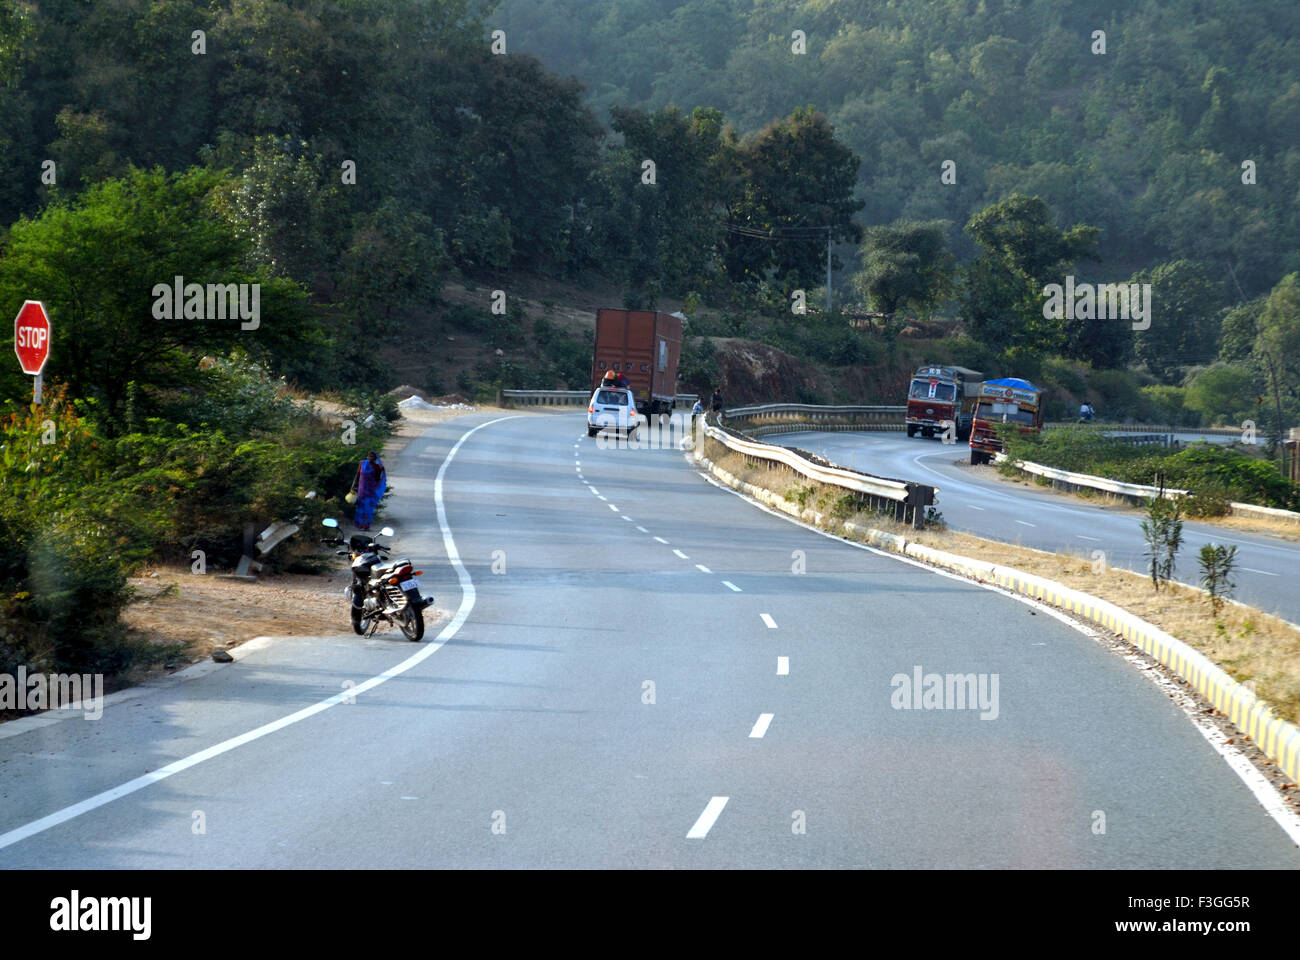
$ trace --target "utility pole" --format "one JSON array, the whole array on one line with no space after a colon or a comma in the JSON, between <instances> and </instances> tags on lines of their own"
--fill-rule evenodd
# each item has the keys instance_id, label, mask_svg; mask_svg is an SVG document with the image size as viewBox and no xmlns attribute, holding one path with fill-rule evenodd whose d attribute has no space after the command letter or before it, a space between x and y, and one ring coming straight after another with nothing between
<instances>
[{"instance_id":1,"label":"utility pole","mask_svg":"<svg viewBox=\"0 0 1300 960\"><path fill-rule=\"evenodd\" d=\"M827 225L826 274L826 310L829 315L831 308L831 297L832 299L831 286L832 282L831 275L831 227Z\"/></svg>"}]
</instances>

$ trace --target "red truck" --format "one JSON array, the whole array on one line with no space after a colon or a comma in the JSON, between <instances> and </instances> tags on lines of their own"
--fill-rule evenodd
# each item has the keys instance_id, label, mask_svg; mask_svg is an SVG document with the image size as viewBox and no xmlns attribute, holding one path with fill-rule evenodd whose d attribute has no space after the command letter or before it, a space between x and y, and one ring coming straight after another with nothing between
<instances>
[{"instance_id":1,"label":"red truck","mask_svg":"<svg viewBox=\"0 0 1300 960\"><path fill-rule=\"evenodd\" d=\"M653 311L600 308L597 312L591 389L599 387L606 370L624 374L635 397L638 411L646 416L672 411L676 393L677 371L682 339L682 320L674 315Z\"/></svg>"},{"instance_id":2,"label":"red truck","mask_svg":"<svg viewBox=\"0 0 1300 960\"><path fill-rule=\"evenodd\" d=\"M980 383L983 377L980 372L954 365L926 365L918 368L914 374L909 387L905 418L908 437L914 437L918 432L927 438L943 433L949 421L955 425L956 438L965 439L969 434Z\"/></svg>"}]
</instances>

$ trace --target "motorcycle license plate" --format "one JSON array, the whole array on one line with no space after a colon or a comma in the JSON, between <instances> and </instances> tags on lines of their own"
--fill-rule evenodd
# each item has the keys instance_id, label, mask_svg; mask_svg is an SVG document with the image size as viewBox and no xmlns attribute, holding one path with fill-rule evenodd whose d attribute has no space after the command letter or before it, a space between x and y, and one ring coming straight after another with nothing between
<instances>
[{"instance_id":1,"label":"motorcycle license plate","mask_svg":"<svg viewBox=\"0 0 1300 960\"><path fill-rule=\"evenodd\" d=\"M406 592L408 592L413 589L419 590L420 586L418 579L412 578L399 583L399 588Z\"/></svg>"}]
</instances>

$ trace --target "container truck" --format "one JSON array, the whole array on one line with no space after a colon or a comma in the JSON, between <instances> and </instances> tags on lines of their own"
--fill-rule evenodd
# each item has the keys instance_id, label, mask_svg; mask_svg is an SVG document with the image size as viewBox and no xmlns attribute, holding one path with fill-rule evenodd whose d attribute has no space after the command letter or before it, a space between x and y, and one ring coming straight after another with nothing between
<instances>
[{"instance_id":1,"label":"container truck","mask_svg":"<svg viewBox=\"0 0 1300 960\"><path fill-rule=\"evenodd\" d=\"M1002 443L996 434L996 424L1017 423L1021 433L1040 432L1042 427L1043 391L1027 380L1016 378L1004 378L986 381L979 385L979 394L970 435L970 461L972 465L990 462L994 453L1002 451Z\"/></svg>"},{"instance_id":2,"label":"container truck","mask_svg":"<svg viewBox=\"0 0 1300 960\"><path fill-rule=\"evenodd\" d=\"M965 440L969 435L974 411L983 374L963 367L950 365L926 365L918 368L912 378L909 389L905 417L908 437L915 437L919 431L926 438L945 433L948 423L954 424L956 438Z\"/></svg>"},{"instance_id":3,"label":"container truck","mask_svg":"<svg viewBox=\"0 0 1300 960\"><path fill-rule=\"evenodd\" d=\"M597 313L591 389L597 389L607 371L625 375L635 398L638 411L645 416L671 412L676 394L677 370L682 338L682 322L679 316L653 311L600 308Z\"/></svg>"}]
</instances>

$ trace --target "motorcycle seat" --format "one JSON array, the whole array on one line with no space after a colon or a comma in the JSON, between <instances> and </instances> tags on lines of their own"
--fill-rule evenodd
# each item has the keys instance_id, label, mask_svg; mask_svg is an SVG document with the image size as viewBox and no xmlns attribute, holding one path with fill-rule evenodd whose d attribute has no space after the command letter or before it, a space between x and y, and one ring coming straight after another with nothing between
<instances>
[{"instance_id":1,"label":"motorcycle seat","mask_svg":"<svg viewBox=\"0 0 1300 960\"><path fill-rule=\"evenodd\" d=\"M372 576L379 577L389 573L393 570L412 562L407 558L399 558L401 559L386 561L376 565L371 570Z\"/></svg>"}]
</instances>

